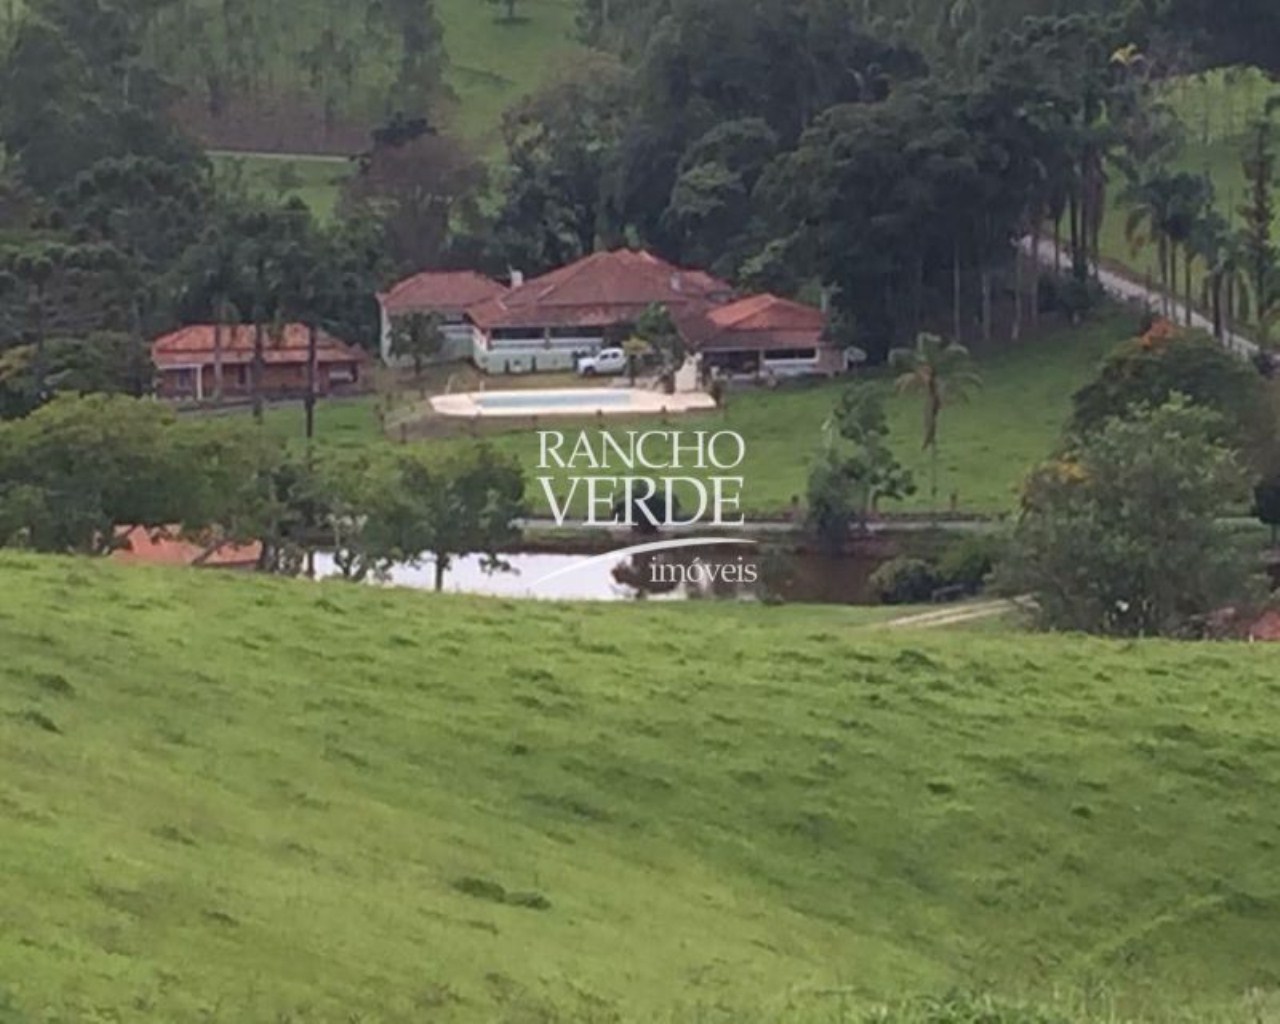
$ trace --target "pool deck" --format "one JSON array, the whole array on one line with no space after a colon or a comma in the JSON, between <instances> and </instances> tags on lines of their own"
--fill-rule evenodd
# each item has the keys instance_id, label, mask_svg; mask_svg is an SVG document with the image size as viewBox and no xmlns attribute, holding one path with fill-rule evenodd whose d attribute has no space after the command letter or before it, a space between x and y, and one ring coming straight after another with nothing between
<instances>
[{"instance_id":1,"label":"pool deck","mask_svg":"<svg viewBox=\"0 0 1280 1024\"><path fill-rule=\"evenodd\" d=\"M517 390L473 392L436 396L430 399L432 408L440 415L469 418L555 416L567 417L602 414L615 415L650 415L712 410L716 407L713 398L702 392L682 392L670 394L649 390L612 387L544 390ZM476 398L505 398L510 395L516 404L485 407ZM619 393L629 396L630 402L619 402ZM545 397L545 402L536 401L540 397ZM566 399L571 399L573 404L565 404Z\"/></svg>"}]
</instances>

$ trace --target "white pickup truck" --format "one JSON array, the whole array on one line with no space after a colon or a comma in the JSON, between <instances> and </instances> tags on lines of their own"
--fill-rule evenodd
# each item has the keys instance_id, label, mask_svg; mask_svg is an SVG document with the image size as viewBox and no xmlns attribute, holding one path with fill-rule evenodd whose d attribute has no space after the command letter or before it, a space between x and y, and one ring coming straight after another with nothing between
<instances>
[{"instance_id":1,"label":"white pickup truck","mask_svg":"<svg viewBox=\"0 0 1280 1024\"><path fill-rule=\"evenodd\" d=\"M603 348L593 356L584 356L579 359L577 365L577 372L580 376L615 375L624 372L627 367L627 356L621 348Z\"/></svg>"}]
</instances>

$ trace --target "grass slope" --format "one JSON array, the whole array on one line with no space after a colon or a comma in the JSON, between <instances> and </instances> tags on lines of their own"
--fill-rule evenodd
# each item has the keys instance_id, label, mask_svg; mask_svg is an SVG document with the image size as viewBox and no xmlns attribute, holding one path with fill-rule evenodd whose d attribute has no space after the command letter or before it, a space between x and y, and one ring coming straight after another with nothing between
<instances>
[{"instance_id":1,"label":"grass slope","mask_svg":"<svg viewBox=\"0 0 1280 1024\"><path fill-rule=\"evenodd\" d=\"M836 1020L862 1003L961 983L1044 997L1055 990L1121 1018L1237 1014L1247 988L1273 1000L1280 978L1271 950L1280 924L1280 824L1272 795L1280 783L1279 692L1272 653L1245 646L1125 645L1013 635L880 633L838 608L582 606L503 602L0 554L0 985L31 1020L270 1021Z\"/></svg>"}]
</instances>

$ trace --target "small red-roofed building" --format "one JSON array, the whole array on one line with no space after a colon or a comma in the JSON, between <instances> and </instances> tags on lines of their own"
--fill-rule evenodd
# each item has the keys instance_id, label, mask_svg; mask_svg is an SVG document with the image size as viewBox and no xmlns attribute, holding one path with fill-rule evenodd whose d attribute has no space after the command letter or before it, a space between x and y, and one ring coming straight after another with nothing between
<instances>
[{"instance_id":1,"label":"small red-roofed building","mask_svg":"<svg viewBox=\"0 0 1280 1024\"><path fill-rule=\"evenodd\" d=\"M157 375L156 390L160 397L178 400L208 401L220 392L224 398L242 398L252 394L255 326L242 324L217 327L211 324L188 325L155 340L150 348ZM265 331L262 394L269 397L285 397L305 394L308 386L309 328L301 323L289 323L280 331ZM357 390L368 357L364 351L320 330L316 340L316 392L320 395Z\"/></svg>"},{"instance_id":2,"label":"small red-roofed building","mask_svg":"<svg viewBox=\"0 0 1280 1024\"><path fill-rule=\"evenodd\" d=\"M826 338L827 317L820 309L770 294L757 294L703 311L697 318L677 322L690 348L699 354L704 368L732 376L785 376L838 373L845 369L843 352Z\"/></svg>"},{"instance_id":3,"label":"small red-roofed building","mask_svg":"<svg viewBox=\"0 0 1280 1024\"><path fill-rule=\"evenodd\" d=\"M116 546L110 556L113 561L138 564L170 565L205 568L224 568L255 569L259 561L262 549L260 543L234 544L219 539L213 535L195 538L183 537L177 527L156 528L138 527L120 527L116 533Z\"/></svg>"}]
</instances>

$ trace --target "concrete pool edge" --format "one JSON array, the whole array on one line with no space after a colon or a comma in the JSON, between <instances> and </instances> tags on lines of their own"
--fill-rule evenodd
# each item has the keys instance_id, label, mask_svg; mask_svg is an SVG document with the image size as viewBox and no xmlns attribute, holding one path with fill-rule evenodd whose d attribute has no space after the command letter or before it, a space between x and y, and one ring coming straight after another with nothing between
<instances>
[{"instance_id":1,"label":"concrete pool edge","mask_svg":"<svg viewBox=\"0 0 1280 1024\"><path fill-rule=\"evenodd\" d=\"M590 388L529 390L516 389L473 392L435 396L430 399L432 409L439 415L470 418L571 417L587 415L645 415L668 414L713 410L716 406L714 399L702 392L682 392L673 394L628 388ZM521 399L517 404L486 406L476 399L502 399L508 397ZM556 404L556 398L561 400L572 396L572 404ZM541 396L547 399L546 404L539 404L536 399ZM618 400L620 394L630 399L624 402Z\"/></svg>"}]
</instances>

